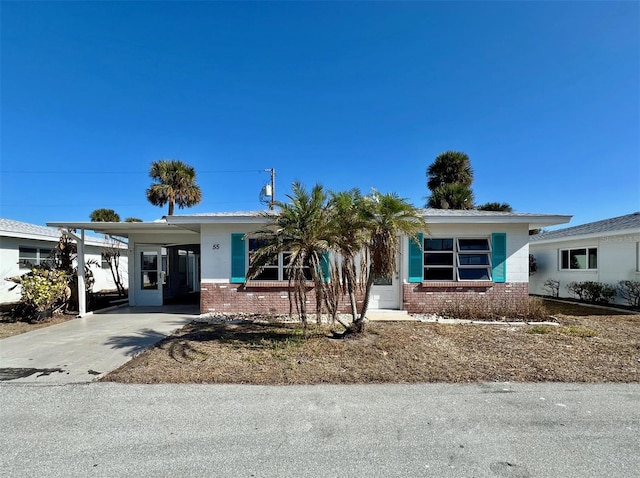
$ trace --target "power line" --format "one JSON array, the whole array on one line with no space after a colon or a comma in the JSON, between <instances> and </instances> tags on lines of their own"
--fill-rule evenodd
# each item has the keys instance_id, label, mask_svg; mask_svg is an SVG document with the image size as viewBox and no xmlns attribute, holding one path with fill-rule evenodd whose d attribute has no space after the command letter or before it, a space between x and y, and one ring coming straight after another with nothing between
<instances>
[{"instance_id":1,"label":"power line","mask_svg":"<svg viewBox=\"0 0 640 478\"><path fill-rule=\"evenodd\" d=\"M141 171L45 171L37 170L39 171L27 170L0 170L0 174L57 174L72 175L70 174L78 175L85 174L108 175L135 174L143 174L148 175L148 171L143 172ZM196 171L197 175L204 174L242 173L262 173L266 171L263 169L254 169L250 170L223 170L201 171Z\"/></svg>"}]
</instances>

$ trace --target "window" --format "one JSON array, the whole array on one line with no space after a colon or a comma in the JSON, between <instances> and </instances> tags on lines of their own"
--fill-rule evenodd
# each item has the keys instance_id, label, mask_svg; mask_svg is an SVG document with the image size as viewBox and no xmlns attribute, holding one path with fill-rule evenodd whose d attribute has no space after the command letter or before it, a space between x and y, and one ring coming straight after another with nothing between
<instances>
[{"instance_id":1,"label":"window","mask_svg":"<svg viewBox=\"0 0 640 478\"><path fill-rule=\"evenodd\" d=\"M424 262L423 280L430 281L491 281L491 250L489 238L425 238L423 242Z\"/></svg>"},{"instance_id":2,"label":"window","mask_svg":"<svg viewBox=\"0 0 640 478\"><path fill-rule=\"evenodd\" d=\"M597 270L597 248L577 248L575 249L568 249L560 250L560 270Z\"/></svg>"},{"instance_id":3,"label":"window","mask_svg":"<svg viewBox=\"0 0 640 478\"><path fill-rule=\"evenodd\" d=\"M291 252L281 252L268 263L264 267L262 271L252 280L273 281L288 281L291 276L291 270L287 267L291 257ZM255 252L267 243L264 239L249 238L248 243L249 265L253 263ZM312 280L311 270L308 264L303 268L303 272L307 280Z\"/></svg>"},{"instance_id":4,"label":"window","mask_svg":"<svg viewBox=\"0 0 640 478\"><path fill-rule=\"evenodd\" d=\"M27 268L40 265L48 260L52 253L52 249L37 248L27 247L19 247L19 266L23 268Z\"/></svg>"}]
</instances>

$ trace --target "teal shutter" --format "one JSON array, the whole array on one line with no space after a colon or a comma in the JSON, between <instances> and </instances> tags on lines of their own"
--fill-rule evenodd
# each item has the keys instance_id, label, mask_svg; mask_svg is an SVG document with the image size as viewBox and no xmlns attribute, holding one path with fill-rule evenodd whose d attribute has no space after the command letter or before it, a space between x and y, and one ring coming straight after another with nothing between
<instances>
[{"instance_id":1,"label":"teal shutter","mask_svg":"<svg viewBox=\"0 0 640 478\"><path fill-rule=\"evenodd\" d=\"M417 237L419 244L416 244L410 237L409 242L408 267L408 283L419 283L423 281L423 233L418 233Z\"/></svg>"},{"instance_id":2,"label":"teal shutter","mask_svg":"<svg viewBox=\"0 0 640 478\"><path fill-rule=\"evenodd\" d=\"M329 259L329 253L330 252L326 251L322 253L320 261L322 278L324 282L329 282L330 280Z\"/></svg>"},{"instance_id":3,"label":"teal shutter","mask_svg":"<svg viewBox=\"0 0 640 478\"><path fill-rule=\"evenodd\" d=\"M231 283L245 283L245 273L246 269L245 262L245 247L244 234L240 233L233 233L231 236Z\"/></svg>"},{"instance_id":4,"label":"teal shutter","mask_svg":"<svg viewBox=\"0 0 640 478\"><path fill-rule=\"evenodd\" d=\"M506 282L506 260L507 256L506 237L506 233L492 233L492 272L493 282L500 283Z\"/></svg>"}]
</instances>

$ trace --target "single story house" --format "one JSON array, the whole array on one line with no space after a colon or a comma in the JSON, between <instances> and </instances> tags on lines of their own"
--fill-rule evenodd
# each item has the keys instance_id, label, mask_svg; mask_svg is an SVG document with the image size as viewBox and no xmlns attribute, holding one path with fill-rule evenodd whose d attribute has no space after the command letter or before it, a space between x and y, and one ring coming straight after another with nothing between
<instances>
[{"instance_id":1,"label":"single story house","mask_svg":"<svg viewBox=\"0 0 640 478\"><path fill-rule=\"evenodd\" d=\"M200 313L204 314L226 312L285 313L289 311L288 285L283 254L256 279L244 282L252 251L257 245L250 234L264 226L265 218L258 212L227 212L223 213L173 215L154 222L126 223L50 222L50 226L89 230L128 238L129 276L129 305L134 306L160 306L182 292L199 292ZM428 312L444 301L455 300L463 294L480 294L501 300L526 301L528 297L529 265L529 229L567 223L571 216L528 213L423 209L423 213L429 229L421 235L422 249L406 237L402 238L397 264L397 274L374 285L370 306L374 309L403 309L414 313ZM315 304L313 293L309 293L310 304ZM346 303L342 311L349 311Z\"/></svg>"},{"instance_id":2,"label":"single story house","mask_svg":"<svg viewBox=\"0 0 640 478\"><path fill-rule=\"evenodd\" d=\"M530 237L530 251L536 260L537 271L530 279L530 294L549 295L544 283L549 279L559 281L559 297L571 297L566 287L571 282L595 281L615 286L622 280L640 281L640 211L631 214L538 234ZM616 297L615 302L622 304L622 298Z\"/></svg>"},{"instance_id":3,"label":"single story house","mask_svg":"<svg viewBox=\"0 0 640 478\"><path fill-rule=\"evenodd\" d=\"M20 286L6 279L21 275L29 271L31 265L38 265L47 260L51 252L59 241L61 233L57 228L47 227L32 224L8 219L0 218L0 303L11 303L19 301L21 296ZM94 279L93 291L108 290L116 289L109 266L103 259L102 254L104 247L113 247L124 248L123 244L96 237L86 237L85 242L85 261L91 260L96 266L91 267ZM123 252L120 262L121 277L126 280L128 273L126 250Z\"/></svg>"}]
</instances>

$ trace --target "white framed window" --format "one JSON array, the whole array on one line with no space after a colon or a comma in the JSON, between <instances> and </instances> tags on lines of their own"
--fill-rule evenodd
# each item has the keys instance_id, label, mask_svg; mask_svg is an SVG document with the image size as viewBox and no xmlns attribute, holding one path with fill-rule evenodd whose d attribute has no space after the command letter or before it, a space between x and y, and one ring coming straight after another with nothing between
<instances>
[{"instance_id":1,"label":"white framed window","mask_svg":"<svg viewBox=\"0 0 640 478\"><path fill-rule=\"evenodd\" d=\"M251 280L266 281L289 281L291 272L287 265L290 262L291 252L281 252L269 262L258 275ZM266 239L248 238L248 262L249 266L253 263L253 259L257 250L266 244ZM302 269L307 280L312 280L311 270L308 265Z\"/></svg>"},{"instance_id":2,"label":"white framed window","mask_svg":"<svg viewBox=\"0 0 640 478\"><path fill-rule=\"evenodd\" d=\"M19 258L18 263L20 268L27 268L40 265L45 262L49 259L52 253L52 249L28 247L19 246Z\"/></svg>"},{"instance_id":3,"label":"white framed window","mask_svg":"<svg viewBox=\"0 0 640 478\"><path fill-rule=\"evenodd\" d=\"M423 281L491 281L491 242L488 237L482 238L425 238L423 243L424 259Z\"/></svg>"},{"instance_id":4,"label":"white framed window","mask_svg":"<svg viewBox=\"0 0 640 478\"><path fill-rule=\"evenodd\" d=\"M579 248L563 249L559 250L559 260L560 270L597 270L598 255L598 251L596 247L587 247L583 248Z\"/></svg>"}]
</instances>

